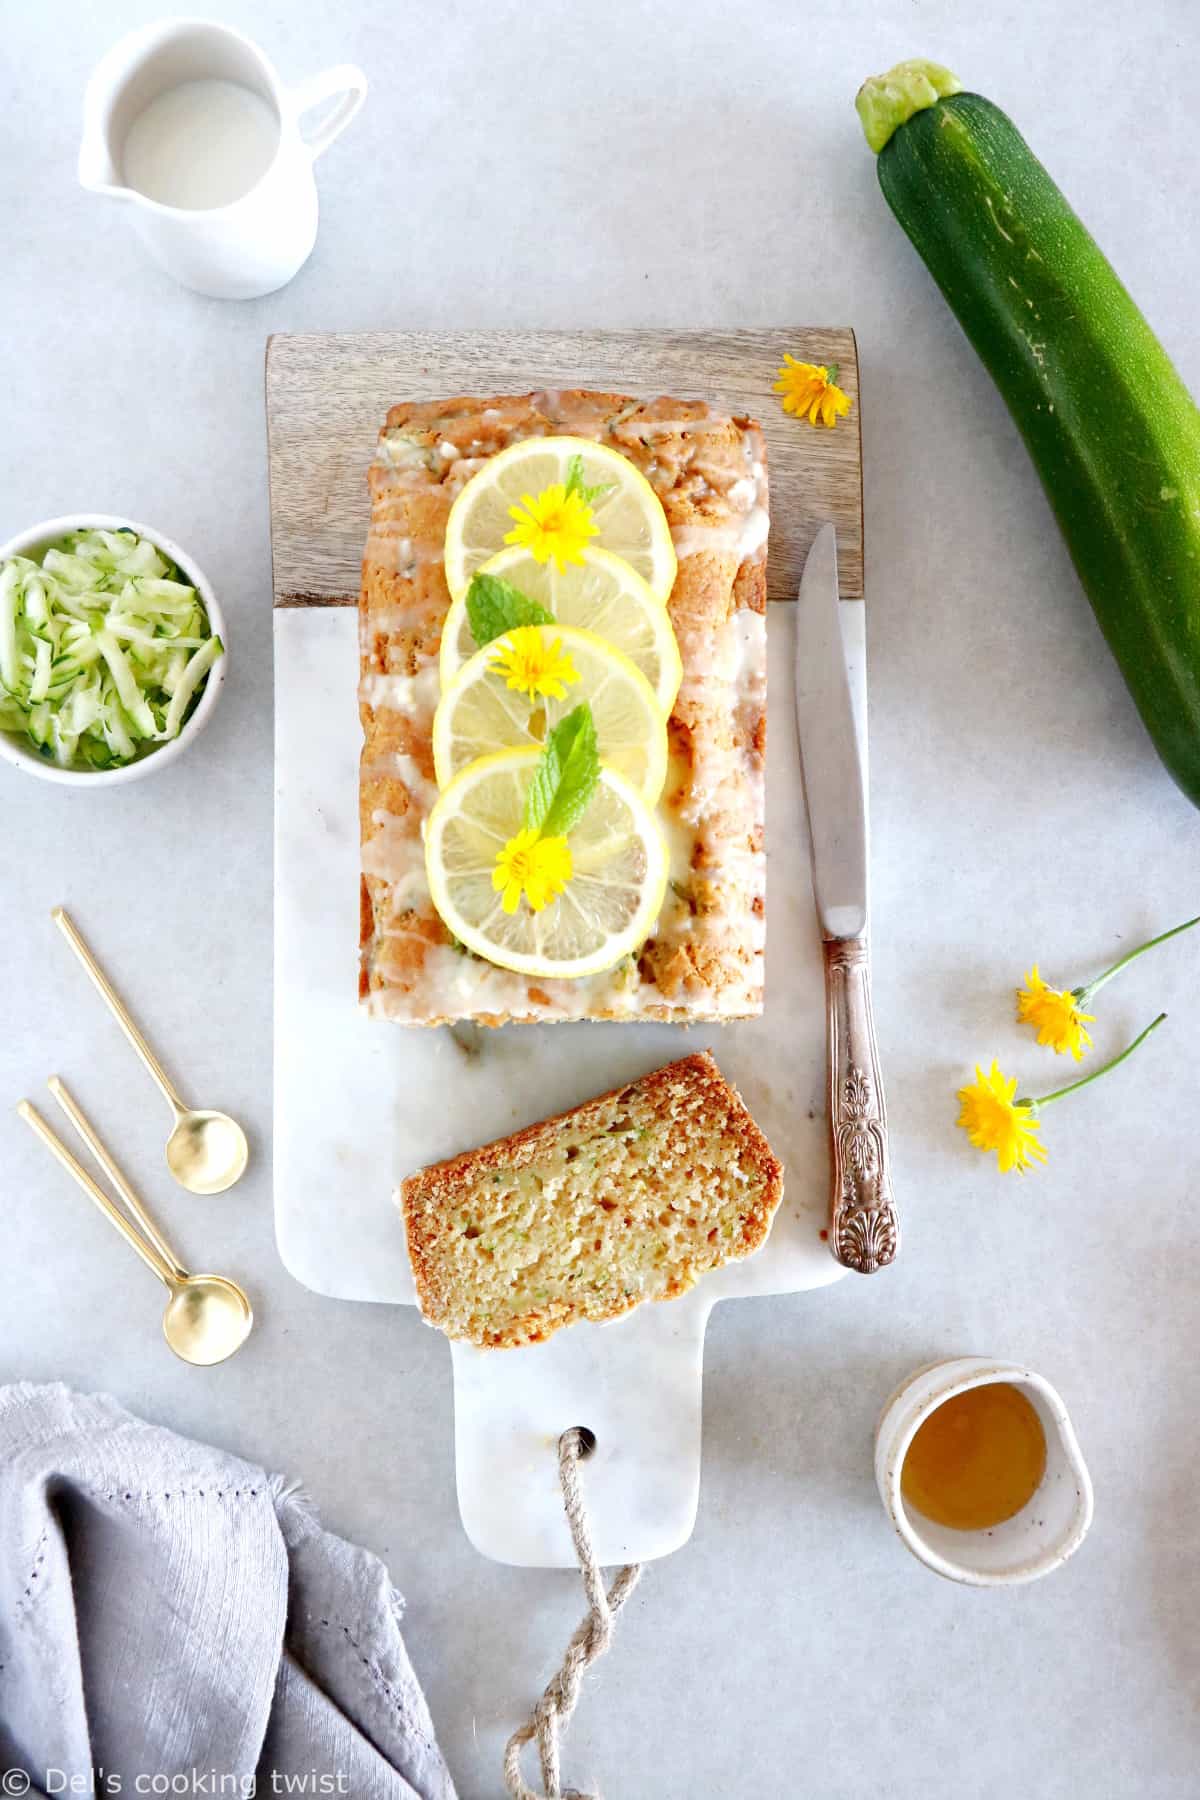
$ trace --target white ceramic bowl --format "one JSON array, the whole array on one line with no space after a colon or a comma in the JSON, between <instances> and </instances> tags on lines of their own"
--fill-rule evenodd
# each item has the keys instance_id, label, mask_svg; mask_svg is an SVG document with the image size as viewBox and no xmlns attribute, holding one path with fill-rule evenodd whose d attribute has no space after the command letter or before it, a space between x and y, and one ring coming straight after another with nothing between
<instances>
[{"instance_id":1,"label":"white ceramic bowl","mask_svg":"<svg viewBox=\"0 0 1200 1800\"><path fill-rule=\"evenodd\" d=\"M882 1501L902 1542L918 1558L941 1575L965 1583L983 1586L1011 1585L1035 1580L1061 1565L1077 1549L1090 1527L1093 1511L1092 1484L1065 1407L1058 1393L1043 1377L1023 1367L984 1357L963 1357L918 1369L893 1395L884 1408L876 1434L875 1472ZM1044 1477L1029 1503L1015 1516L987 1530L961 1531L938 1525L908 1506L901 1490L901 1470L914 1434L931 1412L957 1394L986 1383L1008 1383L1022 1390L1037 1412L1046 1436L1047 1457Z\"/></svg>"},{"instance_id":2,"label":"white ceramic bowl","mask_svg":"<svg viewBox=\"0 0 1200 1800\"><path fill-rule=\"evenodd\" d=\"M161 533L141 523L113 515L81 514L50 519L30 527L0 545L0 563L17 554L36 557L71 531L86 529L130 530L149 540L177 565L202 599L213 632L221 637L225 649L210 670L200 699L177 737L163 743L135 761L118 768L102 770L60 768L15 734L0 730L0 759L30 774L63 785L85 786L114 785L138 779L162 769L184 752L208 723L223 684L228 661L228 639L222 615L207 579L192 557Z\"/></svg>"}]
</instances>

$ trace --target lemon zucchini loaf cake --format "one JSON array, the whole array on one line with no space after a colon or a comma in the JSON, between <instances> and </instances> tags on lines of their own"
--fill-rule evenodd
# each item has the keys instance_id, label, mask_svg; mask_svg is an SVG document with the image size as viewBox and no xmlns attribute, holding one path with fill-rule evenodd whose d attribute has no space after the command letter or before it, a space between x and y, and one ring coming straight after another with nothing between
<instances>
[{"instance_id":1,"label":"lemon zucchini loaf cake","mask_svg":"<svg viewBox=\"0 0 1200 1800\"><path fill-rule=\"evenodd\" d=\"M397 405L388 415L370 472L371 523L363 560L360 609L361 827L360 999L371 1015L411 1024L587 1019L720 1020L752 1015L762 1010L765 893L764 820L767 492L764 439L753 421L716 414L703 403L574 391L488 399L465 398ZM651 484L667 516L679 565L668 605L684 671L669 722L669 769L657 816L669 843L671 869L665 904L642 950L605 972L573 980L536 978L506 970L467 952L450 935L432 903L425 867L422 830L437 798L431 726L439 695L439 644L451 600L442 559L447 521L455 496L491 456L525 439L559 435L592 439L627 457Z\"/></svg>"},{"instance_id":2,"label":"lemon zucchini loaf cake","mask_svg":"<svg viewBox=\"0 0 1200 1800\"><path fill-rule=\"evenodd\" d=\"M404 1182L400 1195L421 1315L449 1336L496 1349L537 1343L569 1323L614 1319L645 1300L667 1300L683 1294L705 1273L760 1248L782 1196L783 1170L737 1093L724 1079L709 1052L677 1061L625 1086L502 1140L419 1171Z\"/></svg>"}]
</instances>

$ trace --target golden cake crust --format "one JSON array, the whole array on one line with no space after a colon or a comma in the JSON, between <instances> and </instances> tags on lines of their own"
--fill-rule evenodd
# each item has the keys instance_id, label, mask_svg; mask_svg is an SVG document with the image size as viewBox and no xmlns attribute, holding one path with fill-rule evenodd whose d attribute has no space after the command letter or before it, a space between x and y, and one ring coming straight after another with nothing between
<instances>
[{"instance_id":1,"label":"golden cake crust","mask_svg":"<svg viewBox=\"0 0 1200 1800\"><path fill-rule=\"evenodd\" d=\"M397 405L389 412L370 471L371 525L364 554L360 606L361 825L360 996L370 1013L402 1022L645 1018L678 1022L746 1016L761 1011L765 888L764 852L766 516L765 448L759 428L749 419L714 414L705 403L572 390L511 397L466 397ZM672 847L671 883L662 915L636 963L581 982L526 979L465 955L452 941L433 908L424 879L422 825L436 797L430 738L441 630L450 601L441 560L446 524L455 495L488 457L524 438L560 434L596 437L629 457L649 480L664 507L676 546L679 572L668 604L685 674L669 725L671 766L661 806Z\"/></svg>"},{"instance_id":2,"label":"golden cake crust","mask_svg":"<svg viewBox=\"0 0 1200 1800\"><path fill-rule=\"evenodd\" d=\"M617 1318L644 1300L677 1298L713 1267L754 1253L766 1239L783 1191L783 1168L742 1101L707 1051L677 1061L555 1117L417 1172L402 1183L401 1201L419 1306L428 1323L487 1348L511 1348L543 1341L566 1324ZM544 1219L572 1205L566 1252L546 1249L531 1270L516 1261L509 1273L511 1295L488 1296L504 1266L505 1246L488 1242L497 1206L528 1226L530 1211ZM669 1259L653 1269L647 1291L626 1288L610 1278L621 1259L661 1235L664 1223L678 1229ZM622 1199L620 1159L631 1136L649 1140L653 1206L647 1211L644 1193L634 1203L627 1172ZM720 1181L733 1184L736 1227L716 1242ZM599 1166L564 1160L563 1144L602 1145ZM525 1295L539 1280L562 1290L538 1304ZM534 1199L522 1192L530 1171L547 1177ZM583 1287L563 1286L564 1262L584 1277ZM509 1256L530 1234L513 1227L508 1234Z\"/></svg>"}]
</instances>

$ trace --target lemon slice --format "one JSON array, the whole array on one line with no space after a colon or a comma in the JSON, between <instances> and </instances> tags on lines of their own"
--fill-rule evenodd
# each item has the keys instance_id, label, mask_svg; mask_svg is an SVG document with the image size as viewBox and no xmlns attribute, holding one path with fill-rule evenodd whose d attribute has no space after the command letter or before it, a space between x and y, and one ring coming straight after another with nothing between
<instances>
[{"instance_id":1,"label":"lemon slice","mask_svg":"<svg viewBox=\"0 0 1200 1800\"><path fill-rule=\"evenodd\" d=\"M491 642L467 661L443 695L433 718L432 741L437 784L443 788L471 762L499 748L540 748L551 729L577 705L588 702L595 722L600 757L633 783L648 806L656 805L667 773L668 751L665 716L647 679L630 659L591 632L556 626L524 627L569 658L577 678L564 685L563 698L536 698L511 690L493 665L511 633Z\"/></svg>"},{"instance_id":2,"label":"lemon slice","mask_svg":"<svg viewBox=\"0 0 1200 1800\"><path fill-rule=\"evenodd\" d=\"M598 534L593 543L628 562L664 603L676 578L676 556L664 509L647 480L628 459L611 448L583 438L551 437L522 440L490 458L465 486L452 505L445 538L445 574L454 600L466 590L473 572L505 547L505 537L515 524L510 509L519 505L526 494L535 496L550 485L567 482L571 457L581 455L585 485L607 487L590 505Z\"/></svg>"},{"instance_id":3,"label":"lemon slice","mask_svg":"<svg viewBox=\"0 0 1200 1800\"><path fill-rule=\"evenodd\" d=\"M663 905L669 866L668 846L653 814L634 786L610 766L602 766L597 787L581 819L568 836L573 872L564 892L535 913L523 898L514 913L506 914L491 879L498 852L522 829L526 789L539 761L538 750L518 749L494 753L471 764L441 795L427 822L425 851L428 881L433 902L446 927L471 950L502 967L535 977L576 978L604 972L643 944Z\"/></svg>"},{"instance_id":4,"label":"lemon slice","mask_svg":"<svg viewBox=\"0 0 1200 1800\"><path fill-rule=\"evenodd\" d=\"M670 714L683 675L677 641L665 608L632 566L608 551L588 547L582 564L569 564L561 573L553 562L541 564L524 548L513 545L488 560L478 572L503 578L548 610L561 625L590 630L621 651L647 676L663 714ZM441 683L444 690L478 647L469 624L465 594L452 604L443 628L440 656Z\"/></svg>"}]
</instances>

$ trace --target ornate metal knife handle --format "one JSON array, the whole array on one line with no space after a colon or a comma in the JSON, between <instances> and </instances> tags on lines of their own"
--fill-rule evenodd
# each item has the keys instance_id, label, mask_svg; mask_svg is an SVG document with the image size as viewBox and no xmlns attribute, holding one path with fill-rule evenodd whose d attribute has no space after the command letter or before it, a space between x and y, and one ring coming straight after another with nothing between
<instances>
[{"instance_id":1,"label":"ornate metal knife handle","mask_svg":"<svg viewBox=\"0 0 1200 1800\"><path fill-rule=\"evenodd\" d=\"M832 1192L829 1243L834 1258L847 1267L867 1275L894 1261L899 1245L899 1221L892 1190L886 1116L872 1013L867 943L864 938L824 939L830 1126L832 1146Z\"/></svg>"}]
</instances>

